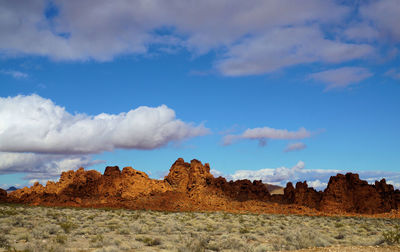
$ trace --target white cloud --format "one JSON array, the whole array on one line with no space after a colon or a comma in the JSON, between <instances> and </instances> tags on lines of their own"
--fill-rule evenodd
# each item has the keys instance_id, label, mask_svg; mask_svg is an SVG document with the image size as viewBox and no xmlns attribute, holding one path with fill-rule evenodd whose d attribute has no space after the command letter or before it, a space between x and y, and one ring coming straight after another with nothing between
<instances>
[{"instance_id":1,"label":"white cloud","mask_svg":"<svg viewBox=\"0 0 400 252\"><path fill-rule=\"evenodd\" d=\"M258 140L263 147L266 143L266 140L271 139L302 139L311 137L312 133L304 128L300 128L299 130L295 131L289 131L286 129L276 129L268 127L264 127L262 128L258 128L248 129L243 133L239 135L228 135L224 137L223 142L224 145L228 145L232 144L235 140L245 139Z\"/></svg>"},{"instance_id":2,"label":"white cloud","mask_svg":"<svg viewBox=\"0 0 400 252\"><path fill-rule=\"evenodd\" d=\"M287 152L302 150L306 148L307 147L304 143L298 142L294 143L289 143L285 149L284 151Z\"/></svg>"},{"instance_id":3,"label":"white cloud","mask_svg":"<svg viewBox=\"0 0 400 252\"><path fill-rule=\"evenodd\" d=\"M343 67L336 69L328 70L311 74L309 77L314 80L326 84L326 90L337 88L343 88L353 84L358 83L374 75L368 69L360 67Z\"/></svg>"},{"instance_id":4,"label":"white cloud","mask_svg":"<svg viewBox=\"0 0 400 252\"><path fill-rule=\"evenodd\" d=\"M294 178L297 173L304 169L305 165L304 161L299 161L294 167L288 168L283 166L278 168L273 169L249 170L238 170L234 173L230 175L226 175L228 179L237 180L242 179L257 180L261 180L266 183L277 182L288 181Z\"/></svg>"},{"instance_id":5,"label":"white cloud","mask_svg":"<svg viewBox=\"0 0 400 252\"><path fill-rule=\"evenodd\" d=\"M0 70L0 73L5 75L9 75L16 79L21 79L28 78L29 75L25 73L19 71L11 70Z\"/></svg>"},{"instance_id":6,"label":"white cloud","mask_svg":"<svg viewBox=\"0 0 400 252\"><path fill-rule=\"evenodd\" d=\"M162 28L171 28L173 43L197 52L205 52L222 45L228 45L250 33L260 33L272 27L279 26L287 26L317 21L323 23L340 21L349 11L348 7L337 5L334 1L304 0L301 5L295 5L289 0L264 1L260 0L248 2L237 0L226 0L216 1L208 0L191 2L176 0L169 1L157 0L151 2L143 0L110 2L105 0L85 1L85 4L66 0L56 0L55 4L59 14L49 20L44 15L48 1L37 0L19 2L10 1L1 3L0 30L1 34L0 47L7 53L22 53L49 56L53 58L68 60L84 59L109 60L118 55L133 53L146 53L149 44L156 43L165 43L165 35L160 36L154 30Z\"/></svg>"},{"instance_id":7,"label":"white cloud","mask_svg":"<svg viewBox=\"0 0 400 252\"><path fill-rule=\"evenodd\" d=\"M328 183L324 182L321 182L318 178L317 180L311 181L307 181L307 185L310 187L321 189L322 189L326 188Z\"/></svg>"},{"instance_id":8,"label":"white cloud","mask_svg":"<svg viewBox=\"0 0 400 252\"><path fill-rule=\"evenodd\" d=\"M162 0L148 1L142 0L109 2L105 0L87 1L83 4L75 1L61 0L54 1L58 13L50 18L46 18L45 11L48 6L48 1L40 0L30 1L2 1L0 11L0 52L5 56L26 55L36 55L49 57L58 60L88 60L107 61L124 54L147 54L149 46L158 45L161 51L174 52L181 48L187 49L195 55L206 53L212 50L227 52L218 54L225 56L218 59L215 66L222 74L232 76L268 73L282 68L300 64L318 62L338 63L367 57L375 52L375 48L367 44L343 42L339 38L344 36L332 37L321 29L324 25L341 27L351 11L351 7L339 4L335 0L305 0L300 4L293 4L291 0L253 1L227 0L215 1L210 0L198 1ZM360 29L352 27L347 31L348 35L359 33Z\"/></svg>"},{"instance_id":9,"label":"white cloud","mask_svg":"<svg viewBox=\"0 0 400 252\"><path fill-rule=\"evenodd\" d=\"M233 76L268 73L284 67L306 63L321 62L336 63L368 57L374 53L374 48L366 44L356 44L344 43L339 41L326 39L323 33L315 26L308 27L304 26L300 27L278 28L266 32L259 36L249 37L242 42L229 48L225 58L217 64L217 68L225 75Z\"/></svg>"},{"instance_id":10,"label":"white cloud","mask_svg":"<svg viewBox=\"0 0 400 252\"><path fill-rule=\"evenodd\" d=\"M223 176L223 173L217 170L213 169L212 170L211 168L210 173L215 177Z\"/></svg>"},{"instance_id":11,"label":"white cloud","mask_svg":"<svg viewBox=\"0 0 400 252\"><path fill-rule=\"evenodd\" d=\"M379 32L382 33L382 37L391 39L395 42L400 42L400 30L398 26L400 22L400 5L398 0L381 0L379 1L370 1L369 4L362 5L360 9L361 16L371 22L373 22Z\"/></svg>"},{"instance_id":12,"label":"white cloud","mask_svg":"<svg viewBox=\"0 0 400 252\"><path fill-rule=\"evenodd\" d=\"M189 138L203 135L209 132L203 125L196 126L184 122L176 118L173 110L164 105L155 108L147 107L142 107L119 114L107 114L103 113L95 116L91 116L84 114L70 114L62 107L56 105L50 100L36 95L0 98L0 151L7 152L24 152L66 154L78 154L97 153L118 148L129 149L155 149L166 145L171 142L181 141Z\"/></svg>"},{"instance_id":13,"label":"white cloud","mask_svg":"<svg viewBox=\"0 0 400 252\"><path fill-rule=\"evenodd\" d=\"M218 174L218 176L224 176L229 180L247 179L252 180L261 180L265 183L273 184L285 187L288 182L293 182L294 184L299 181L307 181L308 186L316 188L317 190L321 190L325 189L331 176L335 176L339 173L344 174L348 172L342 170L314 169L305 169L305 164L303 161L299 161L295 166L288 168L284 166L273 169L269 168L257 170L238 170L231 174L224 174L215 170L213 174ZM397 188L400 188L400 172L369 171L352 171L359 174L361 179L365 180L372 184L377 180L380 180L385 177L388 183L393 185Z\"/></svg>"},{"instance_id":14,"label":"white cloud","mask_svg":"<svg viewBox=\"0 0 400 252\"><path fill-rule=\"evenodd\" d=\"M376 41L379 37L380 35L378 30L369 24L365 22L360 22L362 23L356 23L349 26L344 32L344 36L348 39L353 41L362 42L371 42Z\"/></svg>"},{"instance_id":15,"label":"white cloud","mask_svg":"<svg viewBox=\"0 0 400 252\"><path fill-rule=\"evenodd\" d=\"M82 167L86 167L101 162L100 160L92 161L89 155L57 155L45 154L23 153L0 152L0 174L17 173L27 173L25 179L52 179L60 176L61 172Z\"/></svg>"}]
</instances>

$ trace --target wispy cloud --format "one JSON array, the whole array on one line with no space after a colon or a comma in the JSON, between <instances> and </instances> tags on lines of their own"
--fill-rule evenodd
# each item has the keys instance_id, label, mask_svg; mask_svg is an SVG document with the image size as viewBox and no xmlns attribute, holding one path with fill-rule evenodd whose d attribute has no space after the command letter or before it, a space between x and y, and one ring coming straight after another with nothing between
<instances>
[{"instance_id":1,"label":"wispy cloud","mask_svg":"<svg viewBox=\"0 0 400 252\"><path fill-rule=\"evenodd\" d=\"M374 48L366 44L355 44L329 40L325 38L323 33L317 27L299 26L301 27L278 28L268 31L261 35L247 38L240 43L230 47L224 58L217 63L217 68L224 74L230 76L235 76L261 74L272 72L285 67L301 64L317 62L326 63L338 63L358 59L366 58L374 53ZM297 39L289 39L294 36Z\"/></svg>"},{"instance_id":2,"label":"wispy cloud","mask_svg":"<svg viewBox=\"0 0 400 252\"><path fill-rule=\"evenodd\" d=\"M293 139L301 139L308 138L312 136L312 132L309 131L304 128L300 128L299 130L295 131L290 131L286 129L276 129L268 127L261 128L257 128L249 129L245 130L242 134L238 135L228 135L223 138L223 145L232 145L235 141L243 139L257 140L261 146L266 145L266 141L270 139L290 140Z\"/></svg>"},{"instance_id":3,"label":"wispy cloud","mask_svg":"<svg viewBox=\"0 0 400 252\"><path fill-rule=\"evenodd\" d=\"M400 70L393 68L391 70L390 68L387 72L386 71L384 75L392 78L398 80L400 80Z\"/></svg>"},{"instance_id":4,"label":"wispy cloud","mask_svg":"<svg viewBox=\"0 0 400 252\"><path fill-rule=\"evenodd\" d=\"M29 77L29 75L25 73L19 71L11 70L0 70L1 75L2 74L11 76L16 79L24 79Z\"/></svg>"},{"instance_id":5,"label":"wispy cloud","mask_svg":"<svg viewBox=\"0 0 400 252\"><path fill-rule=\"evenodd\" d=\"M368 69L360 67L343 67L336 69L328 70L311 74L309 78L314 80L318 82L321 82L326 85L326 90L337 88L344 88L350 85L358 83L374 75Z\"/></svg>"},{"instance_id":6,"label":"wispy cloud","mask_svg":"<svg viewBox=\"0 0 400 252\"><path fill-rule=\"evenodd\" d=\"M284 151L286 152L297 151L305 149L307 147L304 143L300 142L295 142L297 143L289 143L285 149Z\"/></svg>"},{"instance_id":7,"label":"wispy cloud","mask_svg":"<svg viewBox=\"0 0 400 252\"><path fill-rule=\"evenodd\" d=\"M380 1L369 1L365 4L360 6L360 16L369 21L367 22L373 23L376 28L380 33L380 37L384 39L388 39L394 42L400 42L400 31L398 25L400 22L400 15L399 17L400 10L400 6L398 0L382 0Z\"/></svg>"}]
</instances>

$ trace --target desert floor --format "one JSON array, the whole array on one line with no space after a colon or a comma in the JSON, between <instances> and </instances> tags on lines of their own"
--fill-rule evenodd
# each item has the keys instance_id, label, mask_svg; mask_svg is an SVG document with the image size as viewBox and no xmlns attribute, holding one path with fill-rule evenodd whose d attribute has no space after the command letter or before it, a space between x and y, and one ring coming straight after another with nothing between
<instances>
[{"instance_id":1,"label":"desert floor","mask_svg":"<svg viewBox=\"0 0 400 252\"><path fill-rule=\"evenodd\" d=\"M195 212L173 212L139 211L116 209L93 209L34 207L19 205L0 204L0 251L144 251L276 251L284 250L319 251L400 251L400 247L398 243L400 219L393 219L350 217L318 217L314 216L235 214L216 212L205 213Z\"/></svg>"}]
</instances>

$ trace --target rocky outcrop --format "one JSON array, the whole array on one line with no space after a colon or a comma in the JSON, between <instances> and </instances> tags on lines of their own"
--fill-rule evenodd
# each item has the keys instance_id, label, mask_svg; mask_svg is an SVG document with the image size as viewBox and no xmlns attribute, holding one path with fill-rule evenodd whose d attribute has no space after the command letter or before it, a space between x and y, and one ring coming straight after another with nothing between
<instances>
[{"instance_id":1,"label":"rocky outcrop","mask_svg":"<svg viewBox=\"0 0 400 252\"><path fill-rule=\"evenodd\" d=\"M374 185L370 185L367 181L360 180L358 174L348 173L346 175L338 174L330 178L327 188L322 192L318 192L312 188L308 187L306 182L298 182L295 189L290 181L284 190L284 197L283 202L291 204L297 204L317 209L324 212L337 213L356 213L371 214L389 212L393 209L398 209L400 205L397 194L392 185L387 185L384 178L380 181L376 181Z\"/></svg>"},{"instance_id":2,"label":"rocky outcrop","mask_svg":"<svg viewBox=\"0 0 400 252\"><path fill-rule=\"evenodd\" d=\"M171 166L169 174L162 180L150 179L144 172L138 171L130 167L125 167L122 171L116 166L106 167L104 175L94 170L86 171L82 168L75 171L62 172L58 182L48 182L45 187L36 182L30 189L26 187L10 193L9 202L56 205L89 206L109 206L134 208L171 209L192 209L207 210L216 206L223 209L229 209L230 201L242 202L252 200L267 201L270 196L266 187L259 181L240 180L227 182L223 177L215 178L210 172L210 167L207 163L203 165L200 161L194 159L189 164L180 158Z\"/></svg>"},{"instance_id":3,"label":"rocky outcrop","mask_svg":"<svg viewBox=\"0 0 400 252\"><path fill-rule=\"evenodd\" d=\"M24 203L40 205L61 206L106 207L121 207L133 209L145 209L183 211L203 210L210 211L241 211L277 213L288 213L307 214L319 211L326 213L360 213L371 214L389 212L394 209L398 209L400 205L400 192L387 184L385 180L377 181L374 185L370 185L365 181L360 180L357 174L349 173L345 175L340 174L331 177L328 185L324 192L319 192L309 187L306 182L297 182L295 188L292 183L288 183L283 194L270 195L266 185L259 181L240 180L227 182L223 177L215 178L210 172L210 166L194 159L189 164L180 158L171 167L168 175L162 180L150 179L146 173L127 167L120 170L118 166L112 166L106 167L104 174L91 170L87 171L82 168L75 171L62 172L58 182L49 182L44 186L36 182L31 188L26 187L7 194L0 190L0 200L16 203Z\"/></svg>"},{"instance_id":4,"label":"rocky outcrop","mask_svg":"<svg viewBox=\"0 0 400 252\"><path fill-rule=\"evenodd\" d=\"M394 194L394 190L392 185L387 185L385 180L383 178L380 182L376 181L375 185L371 185L366 181L360 180L358 174L348 173L345 175L339 174L331 177L327 187L323 193L323 197L320 206L320 210L324 211L349 212L353 212L370 214L375 213L387 212L393 209L397 209L397 205Z\"/></svg>"},{"instance_id":5,"label":"rocky outcrop","mask_svg":"<svg viewBox=\"0 0 400 252\"><path fill-rule=\"evenodd\" d=\"M5 202L7 199L7 191L0 188L0 202Z\"/></svg>"},{"instance_id":6,"label":"rocky outcrop","mask_svg":"<svg viewBox=\"0 0 400 252\"><path fill-rule=\"evenodd\" d=\"M202 165L200 161L193 159L189 165L189 163L185 163L183 159L179 158L172 166L168 175L165 179L175 190L186 193L191 197L200 197L205 194L220 196L225 196L231 199L239 201L256 200L267 201L270 197L267 187L260 181L239 180L227 182L225 178L221 177L215 178L210 172L210 167L208 163Z\"/></svg>"},{"instance_id":7,"label":"rocky outcrop","mask_svg":"<svg viewBox=\"0 0 400 252\"><path fill-rule=\"evenodd\" d=\"M297 182L296 184L296 188L294 188L291 182L289 182L284 190L284 197L287 203L291 204L295 204L307 206L311 208L317 208L318 210L322 197L322 193L317 191L312 188L309 188L306 182L306 181L302 182Z\"/></svg>"}]
</instances>

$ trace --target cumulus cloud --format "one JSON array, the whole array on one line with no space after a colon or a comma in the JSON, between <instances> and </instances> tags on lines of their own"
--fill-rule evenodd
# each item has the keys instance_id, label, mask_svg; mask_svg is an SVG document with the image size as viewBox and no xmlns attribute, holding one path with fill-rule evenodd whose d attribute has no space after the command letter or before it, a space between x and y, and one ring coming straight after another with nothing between
<instances>
[{"instance_id":1,"label":"cumulus cloud","mask_svg":"<svg viewBox=\"0 0 400 252\"><path fill-rule=\"evenodd\" d=\"M254 171L250 170L239 170L234 172L236 173L227 176L228 179L236 180L243 179L257 180L261 180L266 183L271 182L276 182L287 181L291 178L293 178L296 173L303 169L305 165L303 161L299 161L296 165L290 168L285 167L281 167L274 169L263 169Z\"/></svg>"},{"instance_id":2,"label":"cumulus cloud","mask_svg":"<svg viewBox=\"0 0 400 252\"><path fill-rule=\"evenodd\" d=\"M294 166L289 168L284 166L273 169L269 168L257 170L238 170L231 174L223 174L220 172L214 170L213 174L217 174L219 176L224 176L229 180L247 179L252 180L261 180L265 183L273 184L285 187L288 182L293 182L294 184L299 181L307 181L308 186L321 190L325 189L331 176L335 176L339 173L345 174L348 171L329 169L306 169L304 161L300 161ZM400 172L369 171L356 171L360 176L360 178L367 181L372 184L377 180L381 180L382 178L386 178L387 182L393 185L397 188L400 188Z\"/></svg>"},{"instance_id":3,"label":"cumulus cloud","mask_svg":"<svg viewBox=\"0 0 400 252\"><path fill-rule=\"evenodd\" d=\"M293 139L302 139L311 137L312 133L304 128L300 128L299 130L295 131L289 131L286 129L276 129L268 127L264 127L262 128L258 128L248 129L243 133L239 135L228 135L224 137L223 142L224 145L231 145L236 141L242 139L258 140L260 145L263 147L268 139L284 139L288 140Z\"/></svg>"},{"instance_id":4,"label":"cumulus cloud","mask_svg":"<svg viewBox=\"0 0 400 252\"><path fill-rule=\"evenodd\" d=\"M29 180L34 179L40 179L40 180L57 178L64 171L90 166L102 162L98 160L93 161L89 155L58 155L46 154L24 153L20 153L0 152L0 174L17 173L27 173L25 179Z\"/></svg>"},{"instance_id":5,"label":"cumulus cloud","mask_svg":"<svg viewBox=\"0 0 400 252\"><path fill-rule=\"evenodd\" d=\"M28 78L29 75L25 73L19 71L11 70L0 70L1 75L2 74L11 76L16 79L21 79Z\"/></svg>"},{"instance_id":6,"label":"cumulus cloud","mask_svg":"<svg viewBox=\"0 0 400 252\"><path fill-rule=\"evenodd\" d=\"M30 55L46 56L56 60L88 60L107 61L124 54L149 54L149 47L156 48L163 52L173 53L181 48L188 50L196 55L215 50L223 52L214 65L222 74L232 76L270 73L282 68L300 64L319 62L338 63L368 57L376 51L376 45L361 42L370 40L357 40L359 36L376 37L376 26L386 28L395 38L398 30L395 26L398 20L396 0L361 5L361 13L364 26L351 24L348 29L344 29L345 36L332 36L324 31L323 26L342 27L352 10L351 6L341 4L333 0L304 0L300 6L289 0L257 1L223 0L186 1L174 0L170 1L156 0L151 2L143 0L109 2L105 0L88 0L84 4L75 1L59 0L51 2L42 0L30 1L1 1L0 6L0 53L7 56Z\"/></svg>"},{"instance_id":7,"label":"cumulus cloud","mask_svg":"<svg viewBox=\"0 0 400 252\"><path fill-rule=\"evenodd\" d=\"M343 88L353 84L358 83L374 75L368 69L360 67L343 67L336 69L328 70L311 74L309 78L319 82L323 82L326 86L326 90L337 88Z\"/></svg>"},{"instance_id":8,"label":"cumulus cloud","mask_svg":"<svg viewBox=\"0 0 400 252\"><path fill-rule=\"evenodd\" d=\"M25 179L32 181L42 181L58 177L62 171L90 166L102 161L92 159L90 154L99 153L120 148L125 149L153 149L165 146L172 142L178 142L189 138L204 135L210 131L202 125L194 125L177 119L173 110L164 105L155 108L147 107L142 107L119 114L108 114L104 113L93 116L82 114L70 114L66 109L55 104L50 100L37 95L21 96L0 98L0 174L17 173L26 173Z\"/></svg>"},{"instance_id":9,"label":"cumulus cloud","mask_svg":"<svg viewBox=\"0 0 400 252\"><path fill-rule=\"evenodd\" d=\"M307 183L309 187L311 187L319 189L323 189L327 187L328 183L326 182L322 182L318 179L313 181L308 181Z\"/></svg>"},{"instance_id":10,"label":"cumulus cloud","mask_svg":"<svg viewBox=\"0 0 400 252\"><path fill-rule=\"evenodd\" d=\"M71 114L61 107L49 100L36 95L0 98L0 151L7 152L24 152L66 154L78 154L99 153L105 151L110 151L117 148L130 149L155 149L166 145L171 142L184 140L189 138L203 135L208 133L208 129L201 125L196 126L177 119L173 110L164 105L153 108L143 106L125 113L115 114L102 114L91 116L84 114Z\"/></svg>"},{"instance_id":11,"label":"cumulus cloud","mask_svg":"<svg viewBox=\"0 0 400 252\"><path fill-rule=\"evenodd\" d=\"M294 143L289 143L285 149L284 151L286 152L297 151L305 149L307 147L304 143L298 142Z\"/></svg>"}]
</instances>

